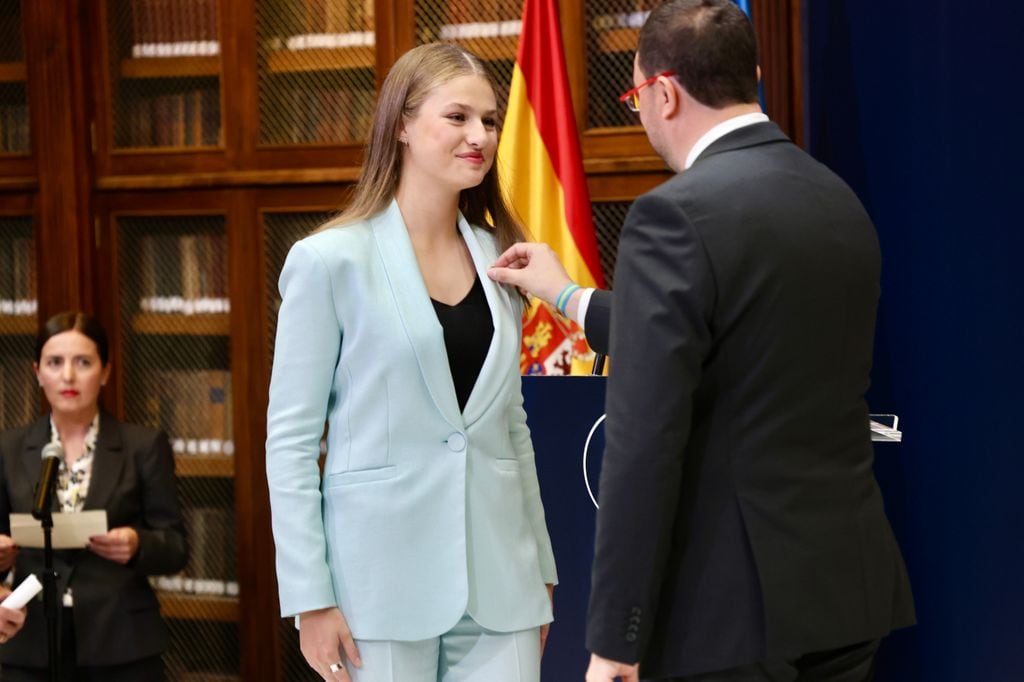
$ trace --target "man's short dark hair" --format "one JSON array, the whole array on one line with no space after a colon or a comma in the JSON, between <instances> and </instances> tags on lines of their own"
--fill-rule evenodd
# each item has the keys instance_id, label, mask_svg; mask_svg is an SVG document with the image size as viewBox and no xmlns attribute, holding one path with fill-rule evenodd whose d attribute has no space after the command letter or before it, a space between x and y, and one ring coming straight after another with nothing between
<instances>
[{"instance_id":1,"label":"man's short dark hair","mask_svg":"<svg viewBox=\"0 0 1024 682\"><path fill-rule=\"evenodd\" d=\"M755 33L749 19L732 0L667 0L652 11L640 32L638 45L639 67L645 77L668 71L674 71L679 82L694 99L707 106L719 108L732 104L757 102L757 50Z\"/></svg>"}]
</instances>

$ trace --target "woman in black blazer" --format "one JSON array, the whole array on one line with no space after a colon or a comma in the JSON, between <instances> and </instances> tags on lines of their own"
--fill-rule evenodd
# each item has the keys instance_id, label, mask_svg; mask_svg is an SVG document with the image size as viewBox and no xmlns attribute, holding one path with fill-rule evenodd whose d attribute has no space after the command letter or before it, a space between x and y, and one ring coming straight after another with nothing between
<instances>
[{"instance_id":1,"label":"woman in black blazer","mask_svg":"<svg viewBox=\"0 0 1024 682\"><path fill-rule=\"evenodd\" d=\"M109 532L91 538L86 549L56 551L54 561L62 605L60 611L61 663L64 680L146 681L163 679L162 653L167 645L167 634L156 597L147 580L150 575L173 573L185 566L187 554L183 523L177 497L173 455L165 433L118 421L98 408L98 394L110 375L107 336L98 322L85 313L61 313L48 320L38 336L35 370L52 412L28 425L0 433L0 577L13 572L13 585L44 569L42 550L15 547L10 537L10 513L30 513L44 444L60 442L64 455L54 489L53 511L72 513L83 510L106 509ZM46 623L41 600L31 602L22 631L0 645L3 681L48 680Z\"/></svg>"}]
</instances>

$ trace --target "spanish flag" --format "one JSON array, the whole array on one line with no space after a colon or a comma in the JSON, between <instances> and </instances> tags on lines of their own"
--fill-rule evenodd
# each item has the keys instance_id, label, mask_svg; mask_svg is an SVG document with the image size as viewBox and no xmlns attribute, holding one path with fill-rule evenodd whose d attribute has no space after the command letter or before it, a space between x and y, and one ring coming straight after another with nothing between
<instances>
[{"instance_id":1,"label":"spanish flag","mask_svg":"<svg viewBox=\"0 0 1024 682\"><path fill-rule=\"evenodd\" d=\"M498 154L508 200L535 240L546 242L559 255L571 278L583 287L604 287L565 62L556 0L525 0L521 33ZM538 300L524 314L521 369L524 374L588 374L593 356L578 326Z\"/></svg>"}]
</instances>

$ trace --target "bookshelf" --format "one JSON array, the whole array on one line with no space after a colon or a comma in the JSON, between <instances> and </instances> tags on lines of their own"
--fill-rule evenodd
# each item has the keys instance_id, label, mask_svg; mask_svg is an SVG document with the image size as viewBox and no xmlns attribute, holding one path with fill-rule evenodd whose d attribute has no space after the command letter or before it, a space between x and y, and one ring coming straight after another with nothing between
<instances>
[{"instance_id":1,"label":"bookshelf","mask_svg":"<svg viewBox=\"0 0 1024 682\"><path fill-rule=\"evenodd\" d=\"M221 146L221 49L217 0L115 0L106 4L109 41L112 139L115 149L167 148L176 150Z\"/></svg>"},{"instance_id":2,"label":"bookshelf","mask_svg":"<svg viewBox=\"0 0 1024 682\"><path fill-rule=\"evenodd\" d=\"M0 430L24 424L36 416L39 409L40 398L32 368L37 330L37 279L33 222L31 215L15 215L0 215Z\"/></svg>"},{"instance_id":3,"label":"bookshelf","mask_svg":"<svg viewBox=\"0 0 1024 682\"><path fill-rule=\"evenodd\" d=\"M0 9L0 155L26 155L30 149L30 131L27 90L27 70L25 60L23 22L20 2L5 2Z\"/></svg>"},{"instance_id":4,"label":"bookshelf","mask_svg":"<svg viewBox=\"0 0 1024 682\"><path fill-rule=\"evenodd\" d=\"M316 680L301 658L292 621L278 618L264 458L266 398L276 325L277 279L289 246L343 207L359 169L377 90L396 57L417 44L443 38L477 52L493 69L501 86L510 82L519 39L521 2L510 0L14 0L0 4L0 289L10 234L31 235L30 277L17 280L36 302L33 314L0 314L0 358L16 370L17 411L0 407L0 426L22 423L40 407L30 366L38 320L65 308L95 310L110 334L114 376L101 397L106 408L124 419L160 426L171 435L180 492L196 556L182 574L155 579L173 643L165 658L169 680L217 682L232 680ZM620 224L631 199L669 176L632 115L615 99L630 83L638 14L654 0L563 0L559 3L567 63L604 270L611 276ZM752 0L758 29L773 39L763 43L771 70L799 65L799 0ZM785 109L800 111L793 93L765 87L771 116L799 133ZM40 254L61 253L60 267L48 267Z\"/></svg>"},{"instance_id":5,"label":"bookshelf","mask_svg":"<svg viewBox=\"0 0 1024 682\"><path fill-rule=\"evenodd\" d=\"M344 144L359 145L369 132L375 90L377 61L374 2L365 0L308 0L303 3L288 3L277 0L258 0L256 4L259 146Z\"/></svg>"},{"instance_id":6,"label":"bookshelf","mask_svg":"<svg viewBox=\"0 0 1024 682\"><path fill-rule=\"evenodd\" d=\"M150 212L113 213L109 218L120 307L119 352L121 404L125 419L164 430L171 440L190 549L189 563L179 575L151 578L160 596L162 611L171 632L172 646L166 657L171 680L199 674L239 675L239 590L235 526L235 446L233 416L233 387L230 356L230 299L228 293L229 264L225 216L219 213L184 213L154 206ZM209 650L206 656L197 656L196 642L232 643L231 650Z\"/></svg>"}]
</instances>

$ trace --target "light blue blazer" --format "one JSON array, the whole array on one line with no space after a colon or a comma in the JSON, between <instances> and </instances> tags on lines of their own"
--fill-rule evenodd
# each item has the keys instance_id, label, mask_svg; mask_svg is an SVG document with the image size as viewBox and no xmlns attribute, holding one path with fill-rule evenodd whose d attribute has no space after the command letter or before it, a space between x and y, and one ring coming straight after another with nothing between
<instances>
[{"instance_id":1,"label":"light blue blazer","mask_svg":"<svg viewBox=\"0 0 1024 682\"><path fill-rule=\"evenodd\" d=\"M267 468L282 616L338 605L357 639L420 640L448 632L467 611L484 628L509 632L537 626L553 619L544 583L556 583L554 559L542 509L532 445L524 411L519 370L521 311L520 300L485 276L498 252L489 231L470 226L460 214L458 224L484 288L495 328L490 348L463 413L459 410L440 325L428 295L397 203L370 220L319 232L293 245L280 277L281 300L268 408ZM329 425L322 483L317 464L325 418Z\"/></svg>"}]
</instances>

